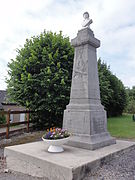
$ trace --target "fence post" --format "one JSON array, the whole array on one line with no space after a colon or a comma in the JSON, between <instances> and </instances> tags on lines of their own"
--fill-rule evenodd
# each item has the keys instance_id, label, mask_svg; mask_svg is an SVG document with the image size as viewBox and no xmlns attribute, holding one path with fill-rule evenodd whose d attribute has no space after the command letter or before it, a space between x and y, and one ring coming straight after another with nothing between
<instances>
[{"instance_id":1,"label":"fence post","mask_svg":"<svg viewBox=\"0 0 135 180\"><path fill-rule=\"evenodd\" d=\"M6 139L10 138L9 137L9 133L10 123L10 108L7 112L6 121L7 125L6 130Z\"/></svg>"},{"instance_id":2,"label":"fence post","mask_svg":"<svg viewBox=\"0 0 135 180\"><path fill-rule=\"evenodd\" d=\"M27 113L27 133L29 133L29 113Z\"/></svg>"}]
</instances>

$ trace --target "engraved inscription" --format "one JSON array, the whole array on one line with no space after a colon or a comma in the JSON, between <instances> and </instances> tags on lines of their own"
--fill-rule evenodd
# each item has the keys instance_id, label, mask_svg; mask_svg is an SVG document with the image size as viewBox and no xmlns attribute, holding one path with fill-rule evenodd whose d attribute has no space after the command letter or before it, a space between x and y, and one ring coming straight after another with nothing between
<instances>
[{"instance_id":1,"label":"engraved inscription","mask_svg":"<svg viewBox=\"0 0 135 180\"><path fill-rule=\"evenodd\" d=\"M68 129L69 129L71 133L80 134L88 134L89 129L88 122L88 114L82 111L77 111L79 112L70 112L70 116L68 118Z\"/></svg>"},{"instance_id":2,"label":"engraved inscription","mask_svg":"<svg viewBox=\"0 0 135 180\"><path fill-rule=\"evenodd\" d=\"M100 115L102 116L97 116L93 117L93 128L95 129L93 129L95 134L96 134L100 133L105 132L105 125L104 116Z\"/></svg>"},{"instance_id":3,"label":"engraved inscription","mask_svg":"<svg viewBox=\"0 0 135 180\"><path fill-rule=\"evenodd\" d=\"M74 71L74 76L72 77L77 78L82 78L83 74L80 72Z\"/></svg>"},{"instance_id":4,"label":"engraved inscription","mask_svg":"<svg viewBox=\"0 0 135 180\"><path fill-rule=\"evenodd\" d=\"M75 67L74 71L73 78L82 78L82 77L87 75L87 71L88 61L85 61L84 58L84 49L82 48L77 51L77 55L75 59L76 63L75 61Z\"/></svg>"},{"instance_id":5,"label":"engraved inscription","mask_svg":"<svg viewBox=\"0 0 135 180\"><path fill-rule=\"evenodd\" d=\"M76 65L75 69L80 72L82 73L86 72L86 70L88 62L84 60L84 50L83 49L79 49L78 51L78 55L76 61Z\"/></svg>"}]
</instances>

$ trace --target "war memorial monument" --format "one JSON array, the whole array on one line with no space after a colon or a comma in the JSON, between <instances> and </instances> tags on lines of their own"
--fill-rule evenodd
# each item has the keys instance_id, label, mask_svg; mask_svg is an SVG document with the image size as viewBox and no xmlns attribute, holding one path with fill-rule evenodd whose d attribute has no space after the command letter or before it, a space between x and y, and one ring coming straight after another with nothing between
<instances>
[{"instance_id":1,"label":"war memorial monument","mask_svg":"<svg viewBox=\"0 0 135 180\"><path fill-rule=\"evenodd\" d=\"M47 144L42 141L7 147L5 148L4 153L7 163L7 168L13 171L16 171L36 177L44 177L50 180L83 180L87 173L94 171L103 163L111 160L115 156L119 157L123 153L131 150L131 148L135 146L135 142L116 140L112 138L107 130L107 123L106 112L101 104L97 64L97 57L96 50L100 45L100 41L94 37L93 31L89 28L92 21L89 17L88 11L83 14L84 20L82 24L82 29L78 31L77 37L71 40L71 44L75 47L75 52L70 97L70 101L66 108L64 112L63 121L63 128L65 128L73 134L68 144L64 145L64 152L60 153L49 153Z\"/></svg>"},{"instance_id":2,"label":"war memorial monument","mask_svg":"<svg viewBox=\"0 0 135 180\"><path fill-rule=\"evenodd\" d=\"M100 96L99 81L98 74L97 61L96 48L100 47L100 41L94 37L93 31L89 28L92 21L89 17L88 11L83 14L84 19L83 24L82 22L83 27L78 33L76 38L72 39L71 42L75 49L74 64L73 66L72 81L70 98L70 102L64 113L63 127L67 129L74 134L73 135L72 139L69 143L69 145L93 150L102 147L113 144L116 142L114 138L111 137L107 130L107 123L106 112L101 104Z\"/></svg>"}]
</instances>

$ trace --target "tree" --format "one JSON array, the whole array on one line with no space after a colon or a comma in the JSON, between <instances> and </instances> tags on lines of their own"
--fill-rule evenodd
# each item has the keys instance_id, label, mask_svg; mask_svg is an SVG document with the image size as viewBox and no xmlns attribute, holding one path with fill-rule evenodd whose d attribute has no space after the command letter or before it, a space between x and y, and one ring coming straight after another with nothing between
<instances>
[{"instance_id":1,"label":"tree","mask_svg":"<svg viewBox=\"0 0 135 180\"><path fill-rule=\"evenodd\" d=\"M126 112L129 113L135 114L135 99L134 101L133 99L129 101L126 109Z\"/></svg>"},{"instance_id":2,"label":"tree","mask_svg":"<svg viewBox=\"0 0 135 180\"><path fill-rule=\"evenodd\" d=\"M135 87L134 85L131 89L129 88L126 89L127 96L128 98L127 97L128 101L127 99L127 105L125 109L126 112L129 113L135 114Z\"/></svg>"},{"instance_id":3,"label":"tree","mask_svg":"<svg viewBox=\"0 0 135 180\"><path fill-rule=\"evenodd\" d=\"M47 126L57 125L62 124L63 111L68 103L69 102L69 98L71 82L72 71L73 61L73 49L70 44L68 37L63 37L61 32L58 34L45 31L38 36L35 36L28 40L27 38L26 42L22 48L17 50L18 53L16 57L12 62L8 64L9 69L8 73L10 78L7 80L8 86L8 93L11 98L11 100L16 102L21 105L29 109L36 111L33 118L38 126L42 127L46 125Z\"/></svg>"},{"instance_id":4,"label":"tree","mask_svg":"<svg viewBox=\"0 0 135 180\"><path fill-rule=\"evenodd\" d=\"M8 64L9 69L8 73L9 75L9 79L7 79L8 89L8 94L11 98L10 100L19 104L31 110L35 111L32 117L36 124L37 128L49 127L54 126L62 126L63 112L69 102L73 62L74 51L72 46L70 45L69 38L63 36L61 32L57 34L55 33L45 31L38 36L33 37L25 42L24 47L17 49L17 55L15 59L12 59L11 63ZM110 71L109 67L99 59L98 64L99 75L101 94L101 100L107 111L109 116L121 115L126 103L126 96L125 89L121 81L114 75Z\"/></svg>"},{"instance_id":5,"label":"tree","mask_svg":"<svg viewBox=\"0 0 135 180\"><path fill-rule=\"evenodd\" d=\"M107 112L108 116L115 116L122 115L122 113L126 105L127 99L125 88L122 82L114 75L112 73L110 70L110 67L108 66L103 62L102 63L100 58L98 61L99 80L100 84L101 96L101 101L103 105L104 105Z\"/></svg>"}]
</instances>

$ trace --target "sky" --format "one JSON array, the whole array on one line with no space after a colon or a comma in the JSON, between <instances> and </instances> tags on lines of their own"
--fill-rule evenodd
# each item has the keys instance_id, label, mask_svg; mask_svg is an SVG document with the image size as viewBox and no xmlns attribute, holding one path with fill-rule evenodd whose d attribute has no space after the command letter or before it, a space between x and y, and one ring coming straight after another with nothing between
<instances>
[{"instance_id":1,"label":"sky","mask_svg":"<svg viewBox=\"0 0 135 180\"><path fill-rule=\"evenodd\" d=\"M101 41L101 47L97 51L97 58L99 58L109 65L112 72L123 82L124 86L129 87L135 86L135 0L18 0L0 0L0 67L0 90L5 90L6 88L5 77L7 77L7 70L8 72L7 64L11 62L11 59L15 59L16 55L16 49L23 47L25 40L30 38L33 36L38 35L45 30L49 31L56 32L62 31L64 36L69 36L70 40L76 37L77 33L81 28L81 24L83 20L83 13L86 11L90 13L90 17L93 21L90 28L94 31L95 37Z\"/></svg>"}]
</instances>

